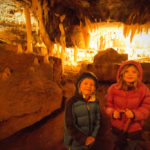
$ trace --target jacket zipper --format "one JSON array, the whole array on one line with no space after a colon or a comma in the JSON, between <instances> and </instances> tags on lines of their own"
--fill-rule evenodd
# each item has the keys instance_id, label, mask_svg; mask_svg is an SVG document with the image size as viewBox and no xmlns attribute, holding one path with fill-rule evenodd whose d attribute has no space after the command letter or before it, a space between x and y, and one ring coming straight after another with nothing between
<instances>
[{"instance_id":1,"label":"jacket zipper","mask_svg":"<svg viewBox=\"0 0 150 150\"><path fill-rule=\"evenodd\" d=\"M87 107L88 112L89 124L89 135L91 135L91 119L90 112L90 108L88 104L88 101L86 105Z\"/></svg>"}]
</instances>

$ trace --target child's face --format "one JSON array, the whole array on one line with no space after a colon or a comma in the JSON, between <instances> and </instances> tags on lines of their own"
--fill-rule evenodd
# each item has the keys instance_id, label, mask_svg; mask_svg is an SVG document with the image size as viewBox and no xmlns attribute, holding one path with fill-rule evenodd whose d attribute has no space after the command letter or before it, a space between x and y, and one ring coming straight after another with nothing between
<instances>
[{"instance_id":1,"label":"child's face","mask_svg":"<svg viewBox=\"0 0 150 150\"><path fill-rule=\"evenodd\" d=\"M95 84L94 80L87 78L83 79L83 81L81 83L79 88L81 93L86 96L89 96L93 94L95 90Z\"/></svg>"},{"instance_id":2,"label":"child's face","mask_svg":"<svg viewBox=\"0 0 150 150\"><path fill-rule=\"evenodd\" d=\"M124 73L123 78L123 79L127 84L130 83L134 82L138 80L138 70L133 66L131 66L127 68Z\"/></svg>"}]
</instances>

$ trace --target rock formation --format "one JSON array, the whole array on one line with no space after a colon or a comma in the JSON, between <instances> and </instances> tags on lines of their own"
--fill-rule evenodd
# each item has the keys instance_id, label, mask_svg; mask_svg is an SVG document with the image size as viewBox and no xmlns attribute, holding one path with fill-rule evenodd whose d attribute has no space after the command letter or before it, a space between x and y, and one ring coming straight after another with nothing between
<instances>
[{"instance_id":1,"label":"rock formation","mask_svg":"<svg viewBox=\"0 0 150 150\"><path fill-rule=\"evenodd\" d=\"M35 55L31 54L17 54L11 51L7 51L4 49L0 49L0 107L0 140L9 136L24 128L30 126L39 121L50 114L57 109L61 107L62 99L62 90L59 85L59 82L61 78L61 62L56 59L52 61L55 65L55 69L53 69L52 65L43 63L43 57L39 56L36 56L36 59L38 59L38 63L34 63Z\"/></svg>"}]
</instances>

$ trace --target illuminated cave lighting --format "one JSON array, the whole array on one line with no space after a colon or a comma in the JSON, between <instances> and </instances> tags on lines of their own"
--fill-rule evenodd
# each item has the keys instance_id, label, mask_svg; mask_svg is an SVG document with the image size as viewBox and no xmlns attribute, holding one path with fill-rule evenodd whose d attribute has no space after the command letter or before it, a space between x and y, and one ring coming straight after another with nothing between
<instances>
[{"instance_id":1,"label":"illuminated cave lighting","mask_svg":"<svg viewBox=\"0 0 150 150\"><path fill-rule=\"evenodd\" d=\"M139 32L135 32L131 42L131 29L129 33L126 37L124 37L123 30L123 24L119 23L99 23L99 25L98 25L89 31L90 36L89 47L88 49L82 49L78 48L77 51L78 51L77 56L77 62L84 61L86 61L92 64L94 56L96 55L98 51L106 50L107 48L111 48L115 49L118 53L123 54L125 53L128 54L128 59L130 60L132 59L142 61L147 62L145 61L150 61L150 30L149 28L147 34L143 26L142 32L138 33ZM74 65L74 48L66 48L65 53L64 64L68 65L69 64Z\"/></svg>"},{"instance_id":2,"label":"illuminated cave lighting","mask_svg":"<svg viewBox=\"0 0 150 150\"><path fill-rule=\"evenodd\" d=\"M109 48L113 48L120 53L127 53L128 55L128 59L138 59L146 57L150 58L150 29L149 29L147 34L143 29L141 33L138 33L136 32L132 40L132 42L130 42L131 35L131 31L130 31L128 36L125 38L123 34L123 25L121 26L110 24L110 27L107 25L100 26L96 32L95 31L95 30L90 31L91 39L93 40L90 40L90 48L95 48L98 50L103 50Z\"/></svg>"}]
</instances>

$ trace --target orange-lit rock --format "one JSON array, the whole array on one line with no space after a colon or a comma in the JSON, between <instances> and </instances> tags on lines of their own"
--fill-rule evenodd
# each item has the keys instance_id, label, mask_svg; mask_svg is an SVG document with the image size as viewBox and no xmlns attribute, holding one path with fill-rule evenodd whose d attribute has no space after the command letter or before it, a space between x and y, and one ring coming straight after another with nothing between
<instances>
[{"instance_id":1,"label":"orange-lit rock","mask_svg":"<svg viewBox=\"0 0 150 150\"><path fill-rule=\"evenodd\" d=\"M0 139L3 139L9 136L26 127L30 126L35 123L39 121L43 118L51 114L52 112L61 107L62 95L62 90L54 80L54 75L57 74L56 78L61 79L61 74L55 73L55 71L51 65L43 63L43 57L37 56L39 61L39 65L34 64L35 56L32 54L19 54L9 51L3 50L5 49L0 49L0 70L2 78L0 80L0 107L1 105L0 112ZM61 70L61 63L56 65L60 65L59 69ZM7 74L4 79L4 73ZM55 62L55 58L53 61Z\"/></svg>"},{"instance_id":2,"label":"orange-lit rock","mask_svg":"<svg viewBox=\"0 0 150 150\"><path fill-rule=\"evenodd\" d=\"M99 51L96 56L95 54L94 61L94 62L90 64L82 64L80 71L82 72L83 71L90 70L88 71L93 71L97 76L100 82L101 81L105 81L114 82L116 80L116 76L117 70L119 66L119 64L123 61L127 60L127 55L125 54L122 55L117 53L114 49L110 48L109 48L104 51Z\"/></svg>"},{"instance_id":3,"label":"orange-lit rock","mask_svg":"<svg viewBox=\"0 0 150 150\"><path fill-rule=\"evenodd\" d=\"M95 65L101 65L107 63L121 63L121 62L126 60L128 59L128 55L126 54L120 54L112 48L109 48L103 51L99 51L94 57L94 61Z\"/></svg>"}]
</instances>

